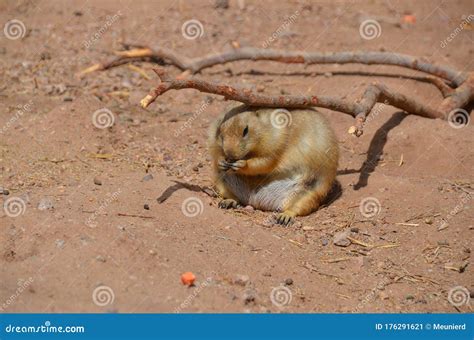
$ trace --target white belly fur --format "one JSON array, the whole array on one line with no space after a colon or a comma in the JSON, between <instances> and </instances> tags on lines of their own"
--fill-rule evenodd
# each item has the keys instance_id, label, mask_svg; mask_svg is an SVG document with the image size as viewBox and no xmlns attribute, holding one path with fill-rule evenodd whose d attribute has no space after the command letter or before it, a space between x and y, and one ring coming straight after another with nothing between
<instances>
[{"instance_id":1,"label":"white belly fur","mask_svg":"<svg viewBox=\"0 0 474 340\"><path fill-rule=\"evenodd\" d=\"M225 174L223 178L229 188L243 205L250 205L257 209L269 211L281 211L289 197L295 193L298 189L298 182L296 178L287 178L273 181L263 184L256 188L250 188L249 185L238 176L234 174Z\"/></svg>"}]
</instances>

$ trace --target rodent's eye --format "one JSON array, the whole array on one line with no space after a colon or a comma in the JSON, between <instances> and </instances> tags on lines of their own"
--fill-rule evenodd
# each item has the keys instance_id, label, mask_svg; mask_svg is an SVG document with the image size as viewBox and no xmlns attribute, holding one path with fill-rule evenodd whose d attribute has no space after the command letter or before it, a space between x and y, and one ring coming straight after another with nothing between
<instances>
[{"instance_id":1,"label":"rodent's eye","mask_svg":"<svg viewBox=\"0 0 474 340\"><path fill-rule=\"evenodd\" d=\"M248 126L246 126L243 131L243 137L244 137L248 134L249 128L248 130Z\"/></svg>"}]
</instances>

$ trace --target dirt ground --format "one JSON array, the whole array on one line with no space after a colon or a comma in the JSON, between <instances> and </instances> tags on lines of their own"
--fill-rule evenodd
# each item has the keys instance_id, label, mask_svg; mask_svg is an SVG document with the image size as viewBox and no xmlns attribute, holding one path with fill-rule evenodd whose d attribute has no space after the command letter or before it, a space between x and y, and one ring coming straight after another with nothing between
<instances>
[{"instance_id":1,"label":"dirt ground","mask_svg":"<svg viewBox=\"0 0 474 340\"><path fill-rule=\"evenodd\" d=\"M457 129L444 121L404 115L392 107L381 105L360 139L346 133L353 120L347 115L322 109L338 135L341 153L338 178L343 193L326 206L286 228L270 223L273 214L245 208L225 212L217 207L218 199L210 196L210 160L206 148L207 130L214 118L233 103L192 90L170 91L145 110L138 103L157 82L149 62L137 62L102 71L77 77L79 71L110 56L125 42L167 46L191 58L225 50L235 40L242 46L327 52L348 50L391 51L414 55L464 71L472 71L474 57L472 21L443 46L443 42L473 11L472 1L236 1L227 8L216 8L213 1L1 1L0 22L4 25L15 18L25 25L24 37L8 38L4 30L0 39L0 185L4 191L0 213L0 309L6 312L473 312L469 296L474 290L474 279L471 261L474 227L474 212L471 192L474 188L474 123ZM205 69L199 77L251 88L262 87L265 94L286 93L332 95L356 101L370 82L378 80L435 108L443 100L435 86L405 78L418 72L390 66L332 65L292 65L269 62L240 61ZM365 40L358 31L362 21L373 19L380 24L380 36ZM182 33L183 22L194 19L203 25L202 37L187 39ZM114 126L102 130L93 119L96 111L113 113ZM197 276L194 287L182 285L180 275L189 270ZM334 244L335 237L346 230L352 243L345 247ZM362 215L361 203L368 201L377 208ZM174 75L181 73L175 66L165 66ZM453 303L453 293L465 300Z\"/></svg>"}]
</instances>

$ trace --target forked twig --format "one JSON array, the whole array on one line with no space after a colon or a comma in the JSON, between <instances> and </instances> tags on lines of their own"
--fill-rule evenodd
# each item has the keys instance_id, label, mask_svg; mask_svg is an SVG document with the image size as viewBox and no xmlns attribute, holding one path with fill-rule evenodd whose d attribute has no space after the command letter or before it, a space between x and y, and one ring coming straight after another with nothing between
<instances>
[{"instance_id":1,"label":"forked twig","mask_svg":"<svg viewBox=\"0 0 474 340\"><path fill-rule=\"evenodd\" d=\"M184 79L171 78L163 68L156 68L154 70L162 82L140 101L142 108L147 107L161 95L170 90L189 89L195 89L201 92L224 96L228 100L235 100L251 106L259 106L279 108L301 108L320 107L345 113L355 118L355 124L349 129L349 133L359 136L363 134L363 127L367 117L376 103L382 103L394 106L409 113L429 118L436 118L447 119L447 114L440 110L433 109L404 95L388 89L385 85L377 83L369 85L359 102L352 103L336 97L312 95L308 96L300 95L281 95L273 96L260 94L247 88L240 88L218 83L214 83L191 77ZM443 103L452 97L445 98Z\"/></svg>"}]
</instances>

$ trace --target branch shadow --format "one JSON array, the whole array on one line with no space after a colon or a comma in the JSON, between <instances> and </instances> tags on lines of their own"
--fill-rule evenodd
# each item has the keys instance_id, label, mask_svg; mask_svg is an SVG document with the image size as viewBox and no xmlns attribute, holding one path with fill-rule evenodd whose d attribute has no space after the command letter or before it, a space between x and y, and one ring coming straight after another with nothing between
<instances>
[{"instance_id":1,"label":"branch shadow","mask_svg":"<svg viewBox=\"0 0 474 340\"><path fill-rule=\"evenodd\" d=\"M266 75L271 76L282 76L289 77L293 76L298 77L308 77L327 76L328 72L333 76L355 76L376 77L380 77L402 79L409 79L413 80L427 83L432 84L428 76L412 76L400 74L386 73L379 72L349 71L339 71L327 72L307 71L285 72L278 72L262 71L254 69L249 70L251 71L243 71L235 73L236 74L232 73L232 75L237 76L245 75L258 76L262 76ZM447 85L453 88L455 87L453 84L445 81L446 85ZM211 74L221 74L223 71L212 72ZM223 72L231 72L230 69Z\"/></svg>"},{"instance_id":2,"label":"branch shadow","mask_svg":"<svg viewBox=\"0 0 474 340\"><path fill-rule=\"evenodd\" d=\"M373 173L375 169L379 163L380 157L383 153L383 149L387 141L387 136L388 132L397 126L406 118L407 114L403 112L395 112L390 119L383 124L376 132L370 144L367 154L367 158L362 165L359 171L360 173L358 182L354 186L354 190L358 190L366 186L371 173Z\"/></svg>"},{"instance_id":3,"label":"branch shadow","mask_svg":"<svg viewBox=\"0 0 474 340\"><path fill-rule=\"evenodd\" d=\"M160 204L164 202L170 197L177 191L182 189L186 189L195 192L202 192L212 197L216 197L215 193L214 192L211 188L194 184L191 184L174 180L173 181L175 184L168 187L157 199L158 203Z\"/></svg>"}]
</instances>

